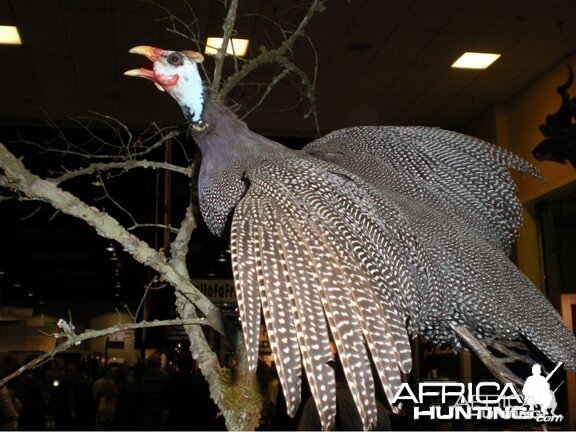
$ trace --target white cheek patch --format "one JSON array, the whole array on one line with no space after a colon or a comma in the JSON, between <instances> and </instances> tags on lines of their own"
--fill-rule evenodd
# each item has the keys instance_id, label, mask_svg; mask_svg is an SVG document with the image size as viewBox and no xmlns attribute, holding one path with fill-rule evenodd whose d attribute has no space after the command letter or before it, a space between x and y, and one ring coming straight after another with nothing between
<instances>
[{"instance_id":1,"label":"white cheek patch","mask_svg":"<svg viewBox=\"0 0 576 432\"><path fill-rule=\"evenodd\" d=\"M181 87L182 95L181 103L190 109L192 116L192 120L195 122L199 121L204 107L204 101L203 84L196 65L188 62L179 68L183 69L183 71L180 75L178 86Z\"/></svg>"},{"instance_id":2,"label":"white cheek patch","mask_svg":"<svg viewBox=\"0 0 576 432\"><path fill-rule=\"evenodd\" d=\"M200 121L204 106L203 84L199 73L197 67L194 63L185 60L184 65L176 67L156 62L154 66L154 71L160 82L162 77L167 77L176 75L178 77L177 82L173 85L164 87L178 102L181 106L189 112L194 122Z\"/></svg>"}]
</instances>

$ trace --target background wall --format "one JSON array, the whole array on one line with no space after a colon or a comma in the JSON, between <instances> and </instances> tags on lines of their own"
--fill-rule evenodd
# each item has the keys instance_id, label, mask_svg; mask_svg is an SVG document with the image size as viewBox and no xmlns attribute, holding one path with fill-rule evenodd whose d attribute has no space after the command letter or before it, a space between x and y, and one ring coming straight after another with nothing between
<instances>
[{"instance_id":1,"label":"background wall","mask_svg":"<svg viewBox=\"0 0 576 432\"><path fill-rule=\"evenodd\" d=\"M523 157L537 167L542 173L547 182L512 173L518 188L517 194L524 208L524 221L517 243L517 265L538 288L545 292L545 285L539 224L538 223L537 204L566 195L576 190L576 170L569 164L564 165L554 162L541 162L532 157L532 151L543 139L538 126L544 123L547 115L556 112L560 106L562 100L556 91L557 87L565 82L568 76L567 63L576 68L576 51L563 61L548 71L532 84L508 99L493 105L482 112L466 125L463 132L473 135L499 145ZM576 373L566 373L566 392L564 396L569 401L568 420L569 429L576 425ZM572 329L572 323L565 312L564 318ZM572 96L576 96L576 85L569 91ZM556 301L558 307L559 297Z\"/></svg>"},{"instance_id":2,"label":"background wall","mask_svg":"<svg viewBox=\"0 0 576 432\"><path fill-rule=\"evenodd\" d=\"M565 64L569 63L576 68L576 51L564 60L544 74L532 84L505 101L499 102L483 111L464 127L463 132L470 134L497 144L523 157L541 170L546 182L513 173L513 177L518 186L518 196L525 208L524 221L518 241L518 266L532 281L539 289L544 289L536 213L536 204L542 200L566 193L576 186L576 170L569 164L564 165L553 162L540 162L533 157L531 152L543 139L537 127L544 122L547 115L556 112L562 102L555 89L566 81L568 74ZM576 85L570 90L572 95L576 95Z\"/></svg>"}]
</instances>

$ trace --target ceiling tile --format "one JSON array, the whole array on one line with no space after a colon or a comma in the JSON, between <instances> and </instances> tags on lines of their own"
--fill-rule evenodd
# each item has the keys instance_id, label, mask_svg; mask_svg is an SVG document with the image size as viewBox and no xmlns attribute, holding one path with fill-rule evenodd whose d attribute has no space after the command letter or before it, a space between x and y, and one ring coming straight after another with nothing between
<instances>
[{"instance_id":1,"label":"ceiling tile","mask_svg":"<svg viewBox=\"0 0 576 432\"><path fill-rule=\"evenodd\" d=\"M415 58L419 55L422 50L430 41L434 37L434 33L428 32L413 31L407 30L395 30L392 34L376 54L372 61L374 64L386 64L407 65Z\"/></svg>"},{"instance_id":2,"label":"ceiling tile","mask_svg":"<svg viewBox=\"0 0 576 432\"><path fill-rule=\"evenodd\" d=\"M14 14L12 13L12 9L9 2L7 1L3 1L1 2L0 3L0 25L12 25L16 24Z\"/></svg>"},{"instance_id":3,"label":"ceiling tile","mask_svg":"<svg viewBox=\"0 0 576 432\"><path fill-rule=\"evenodd\" d=\"M383 95L375 105L379 113L382 124L389 125L395 124L393 120L397 115L412 103L416 96L412 95L395 95L387 93Z\"/></svg>"},{"instance_id":4,"label":"ceiling tile","mask_svg":"<svg viewBox=\"0 0 576 432\"><path fill-rule=\"evenodd\" d=\"M459 96L452 99L437 112L430 117L430 122L440 127L449 128L454 128L461 122L470 117L471 113L476 112L489 104L489 99L463 96Z\"/></svg>"},{"instance_id":5,"label":"ceiling tile","mask_svg":"<svg viewBox=\"0 0 576 432\"><path fill-rule=\"evenodd\" d=\"M64 22L60 8L39 7L35 8L29 7L22 7L16 2L14 8L15 13L22 40L25 45L32 44L42 46L52 46L57 45L64 46L68 44L65 29Z\"/></svg>"},{"instance_id":6,"label":"ceiling tile","mask_svg":"<svg viewBox=\"0 0 576 432\"><path fill-rule=\"evenodd\" d=\"M31 76L27 77L23 76L16 76L9 79L2 78L0 81L5 84L2 87L2 92L6 100L13 102L19 102L23 104L27 104L31 103L36 104L41 103L41 95L35 78Z\"/></svg>"},{"instance_id":7,"label":"ceiling tile","mask_svg":"<svg viewBox=\"0 0 576 432\"><path fill-rule=\"evenodd\" d=\"M192 3L187 3L180 0L163 0L162 6L167 9L172 13L178 16L184 15L186 16L189 12L189 8L192 8L194 14L198 17L209 14L210 10L215 6L213 0L196 0ZM116 2L116 6L118 6L118 2ZM86 0L91 1L93 0Z\"/></svg>"},{"instance_id":8,"label":"ceiling tile","mask_svg":"<svg viewBox=\"0 0 576 432\"><path fill-rule=\"evenodd\" d=\"M458 9L445 25L442 30L447 32L480 34L494 22L501 9L505 7L505 2L501 1L490 1L466 0Z\"/></svg>"},{"instance_id":9,"label":"ceiling tile","mask_svg":"<svg viewBox=\"0 0 576 432\"><path fill-rule=\"evenodd\" d=\"M115 80L107 79L97 79L84 77L78 80L78 86L82 103L89 105L91 104L102 103L115 104L118 98Z\"/></svg>"},{"instance_id":10,"label":"ceiling tile","mask_svg":"<svg viewBox=\"0 0 576 432\"><path fill-rule=\"evenodd\" d=\"M398 25L398 29L425 31L439 31L457 10L463 2L463 0L416 0L404 16Z\"/></svg>"},{"instance_id":11,"label":"ceiling tile","mask_svg":"<svg viewBox=\"0 0 576 432\"><path fill-rule=\"evenodd\" d=\"M111 0L96 0L98 1L90 0L60 0L65 10L66 9L81 9L85 10L96 9L100 9L109 10L111 7Z\"/></svg>"},{"instance_id":12,"label":"ceiling tile","mask_svg":"<svg viewBox=\"0 0 576 432\"><path fill-rule=\"evenodd\" d=\"M521 39L513 48L500 58L497 61L494 65L500 67L519 72L526 68L543 56L557 45L557 41L551 41L550 39L546 39L526 37Z\"/></svg>"},{"instance_id":13,"label":"ceiling tile","mask_svg":"<svg viewBox=\"0 0 576 432\"><path fill-rule=\"evenodd\" d=\"M411 103L406 109L399 111L392 121L397 124L429 124L428 120L432 115L433 113L437 112L451 100L445 96L425 95L421 95L411 102Z\"/></svg>"},{"instance_id":14,"label":"ceiling tile","mask_svg":"<svg viewBox=\"0 0 576 432\"><path fill-rule=\"evenodd\" d=\"M560 62L564 62L566 57L573 53L575 51L576 43L576 35L573 37L562 41L549 50L537 60L530 65L527 71L534 70L536 78L556 64Z\"/></svg>"},{"instance_id":15,"label":"ceiling tile","mask_svg":"<svg viewBox=\"0 0 576 432\"><path fill-rule=\"evenodd\" d=\"M29 46L27 49L32 63L35 67L36 76L72 77L75 76L71 55L68 47L47 47Z\"/></svg>"},{"instance_id":16,"label":"ceiling tile","mask_svg":"<svg viewBox=\"0 0 576 432\"><path fill-rule=\"evenodd\" d=\"M93 48L89 49L73 48L72 53L76 72L79 78L84 77L112 78L120 75L124 72L117 70L115 63L114 50L106 48Z\"/></svg>"},{"instance_id":17,"label":"ceiling tile","mask_svg":"<svg viewBox=\"0 0 576 432\"><path fill-rule=\"evenodd\" d=\"M345 27L351 24L351 18L355 16L359 11L363 4L362 0L355 1L341 0L334 0L327 6L324 12L318 13L312 18L315 23L337 25L341 27Z\"/></svg>"},{"instance_id":18,"label":"ceiling tile","mask_svg":"<svg viewBox=\"0 0 576 432\"><path fill-rule=\"evenodd\" d=\"M147 45L158 46L159 38L159 28L160 24L156 21L158 15L152 14L123 12L115 11L113 15L115 48L122 50L125 49L127 50L138 45Z\"/></svg>"},{"instance_id":19,"label":"ceiling tile","mask_svg":"<svg viewBox=\"0 0 576 432\"><path fill-rule=\"evenodd\" d=\"M57 8L59 5L59 0L11 0L12 4L15 6L25 7L44 8ZM8 1L5 3L9 3Z\"/></svg>"},{"instance_id":20,"label":"ceiling tile","mask_svg":"<svg viewBox=\"0 0 576 432\"><path fill-rule=\"evenodd\" d=\"M397 65L380 65L371 63L365 68L356 80L351 88L351 92L354 93L368 92L373 91L379 93L383 92L389 88L390 86L400 75L406 67Z\"/></svg>"},{"instance_id":21,"label":"ceiling tile","mask_svg":"<svg viewBox=\"0 0 576 432\"><path fill-rule=\"evenodd\" d=\"M371 61L372 57L379 51L382 45L388 38L393 30L362 27L350 27L344 36L340 41L336 50L334 58L339 58L343 60L358 63L365 63Z\"/></svg>"},{"instance_id":22,"label":"ceiling tile","mask_svg":"<svg viewBox=\"0 0 576 432\"><path fill-rule=\"evenodd\" d=\"M314 93L316 93L317 110L320 117L320 124L322 128L328 119L330 114L342 99L346 93L342 91L318 90Z\"/></svg>"},{"instance_id":23,"label":"ceiling tile","mask_svg":"<svg viewBox=\"0 0 576 432\"><path fill-rule=\"evenodd\" d=\"M68 103L78 105L80 101L75 81L73 79L50 77L39 77L38 81L43 100L46 105L55 103L60 104Z\"/></svg>"},{"instance_id":24,"label":"ceiling tile","mask_svg":"<svg viewBox=\"0 0 576 432\"><path fill-rule=\"evenodd\" d=\"M381 118L376 105L382 94L375 92L348 92L334 108L334 112L346 115L346 126L355 125L369 125L380 124Z\"/></svg>"},{"instance_id":25,"label":"ceiling tile","mask_svg":"<svg viewBox=\"0 0 576 432\"><path fill-rule=\"evenodd\" d=\"M479 73L476 79L458 93L461 96L479 98L489 98L502 88L510 83L516 74L517 74L521 71L518 71L514 74L509 70L495 63L493 66Z\"/></svg>"},{"instance_id":26,"label":"ceiling tile","mask_svg":"<svg viewBox=\"0 0 576 432\"><path fill-rule=\"evenodd\" d=\"M440 76L437 80L432 83L423 93L427 95L438 96L454 96L459 93L468 85L478 77L483 72L476 70L468 70L447 68Z\"/></svg>"},{"instance_id":27,"label":"ceiling tile","mask_svg":"<svg viewBox=\"0 0 576 432\"><path fill-rule=\"evenodd\" d=\"M511 35L524 36L543 18L540 16L531 14L530 8L524 5L522 1L516 0L512 0L507 2L501 2L506 4L506 8L502 8L490 26L486 29L486 33L492 34Z\"/></svg>"},{"instance_id":28,"label":"ceiling tile","mask_svg":"<svg viewBox=\"0 0 576 432\"><path fill-rule=\"evenodd\" d=\"M343 38L343 31L341 27L334 25L332 25L313 23L307 31L307 35L311 40L317 53L319 60L323 62L328 61L336 50L338 43ZM298 43L302 50L302 52L308 52L308 45L302 38ZM335 56L337 57L339 53L335 52Z\"/></svg>"},{"instance_id":29,"label":"ceiling tile","mask_svg":"<svg viewBox=\"0 0 576 432\"><path fill-rule=\"evenodd\" d=\"M10 45L0 45L0 57L2 60L2 67L0 67L0 76L30 76L34 74L30 67L30 63L27 56L24 46Z\"/></svg>"},{"instance_id":30,"label":"ceiling tile","mask_svg":"<svg viewBox=\"0 0 576 432\"><path fill-rule=\"evenodd\" d=\"M504 86L500 87L496 93L492 96L496 100L503 100L512 97L515 93L529 85L533 80L539 76L535 71L531 70L526 70L507 82Z\"/></svg>"},{"instance_id":31,"label":"ceiling tile","mask_svg":"<svg viewBox=\"0 0 576 432\"><path fill-rule=\"evenodd\" d=\"M428 66L437 66L448 67L462 55L466 51L468 51L471 44L475 40L475 35L467 34L440 33L424 48L418 57L416 57L412 63L413 65Z\"/></svg>"},{"instance_id":32,"label":"ceiling tile","mask_svg":"<svg viewBox=\"0 0 576 432\"><path fill-rule=\"evenodd\" d=\"M66 9L64 13L70 45L73 47L92 48L107 48L114 45L114 35L112 27L112 14L109 10Z\"/></svg>"},{"instance_id":33,"label":"ceiling tile","mask_svg":"<svg viewBox=\"0 0 576 432\"><path fill-rule=\"evenodd\" d=\"M475 52L484 52L505 54L515 46L521 38L519 36L511 35L505 35L483 34L478 37L469 47L469 50Z\"/></svg>"},{"instance_id":34,"label":"ceiling tile","mask_svg":"<svg viewBox=\"0 0 576 432\"><path fill-rule=\"evenodd\" d=\"M319 75L317 87L322 90L330 90L345 91L351 87L365 65L346 62L340 61L330 61Z\"/></svg>"},{"instance_id":35,"label":"ceiling tile","mask_svg":"<svg viewBox=\"0 0 576 432\"><path fill-rule=\"evenodd\" d=\"M126 124L147 124L152 122L156 120L156 112L153 106L142 106L135 110L133 104L128 104L128 105L120 103L119 106L119 114L117 119Z\"/></svg>"},{"instance_id":36,"label":"ceiling tile","mask_svg":"<svg viewBox=\"0 0 576 432\"><path fill-rule=\"evenodd\" d=\"M398 94L403 95L407 94L414 95L418 95L426 90L440 75L444 69L439 67L430 67L426 66L420 67L411 67L406 68L396 81L388 88L387 92L391 94Z\"/></svg>"},{"instance_id":37,"label":"ceiling tile","mask_svg":"<svg viewBox=\"0 0 576 432\"><path fill-rule=\"evenodd\" d=\"M529 35L535 37L545 37L561 39L571 34L576 33L576 2L567 0L551 2L541 9L540 14L542 19L536 23L534 27L530 31Z\"/></svg>"},{"instance_id":38,"label":"ceiling tile","mask_svg":"<svg viewBox=\"0 0 576 432\"><path fill-rule=\"evenodd\" d=\"M410 8L413 2L412 0L397 1L365 0L364 5L356 16L353 22L353 25L358 26L365 26L379 28L385 28L392 29L396 27L402 18ZM348 22L350 22L350 17L348 17Z\"/></svg>"}]
</instances>

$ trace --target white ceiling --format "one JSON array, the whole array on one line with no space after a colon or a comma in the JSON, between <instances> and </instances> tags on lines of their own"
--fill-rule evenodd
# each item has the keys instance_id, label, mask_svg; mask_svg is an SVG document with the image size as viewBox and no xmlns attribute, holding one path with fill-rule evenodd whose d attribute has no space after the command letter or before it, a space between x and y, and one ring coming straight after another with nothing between
<instances>
[{"instance_id":1,"label":"white ceiling","mask_svg":"<svg viewBox=\"0 0 576 432\"><path fill-rule=\"evenodd\" d=\"M307 32L318 51L317 99L322 130L359 124L430 124L457 129L492 102L506 99L533 81L576 49L576 0L332 0L327 3L327 11L315 17ZM165 14L158 7L146 2L130 0L0 0L0 24L18 25L24 42L23 46L0 46L0 124L38 124L44 117L41 107L57 122L65 122L68 117L94 111L114 116L131 125L141 125L152 120L167 124L180 124L182 119L175 104L148 83L122 76L124 70L142 65L142 59L127 53L132 46L145 44L177 49L190 48L190 43L165 30L167 22L157 20ZM285 105L295 97L289 86L281 86L270 101L246 120L253 129L273 134L301 135L312 134L312 122L301 120L306 107L284 112ZM241 13L254 12L282 20L303 15L305 9L293 7L298 3L276 0L241 0ZM202 37L217 35L222 16L221 1L193 0L191 4L197 15ZM465 50L499 52L503 56L486 71L453 70L448 66ZM257 48L267 37L275 39L274 29L262 18L248 17L239 22L238 35L252 38L252 47ZM313 55L302 40L294 50L295 62L309 72L313 71ZM183 9L182 1L159 1L177 13ZM273 72L267 68L252 78L268 78ZM365 51L351 49L363 45Z\"/></svg>"}]
</instances>

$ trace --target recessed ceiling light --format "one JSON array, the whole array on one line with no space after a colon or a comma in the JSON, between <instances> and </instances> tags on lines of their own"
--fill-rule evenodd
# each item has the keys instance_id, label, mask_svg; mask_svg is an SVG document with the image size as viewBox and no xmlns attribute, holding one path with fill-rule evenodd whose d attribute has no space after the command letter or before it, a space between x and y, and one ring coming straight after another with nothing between
<instances>
[{"instance_id":1,"label":"recessed ceiling light","mask_svg":"<svg viewBox=\"0 0 576 432\"><path fill-rule=\"evenodd\" d=\"M231 38L228 43L226 54L230 55L234 55L238 57L245 57L249 43L249 39L243 39ZM216 55L218 49L222 46L223 38L212 37L208 37L206 43L205 54L210 55Z\"/></svg>"},{"instance_id":2,"label":"recessed ceiling light","mask_svg":"<svg viewBox=\"0 0 576 432\"><path fill-rule=\"evenodd\" d=\"M451 68L476 69L485 69L489 66L500 57L500 54L492 53L466 52L452 64Z\"/></svg>"},{"instance_id":3,"label":"recessed ceiling light","mask_svg":"<svg viewBox=\"0 0 576 432\"><path fill-rule=\"evenodd\" d=\"M18 30L15 26L0 26L0 44L11 44L20 45L22 44L20 36Z\"/></svg>"}]
</instances>

